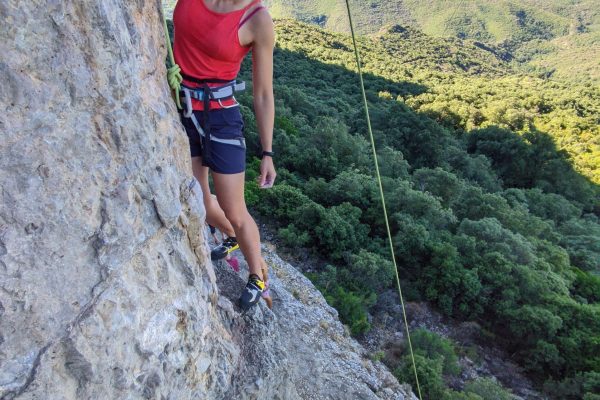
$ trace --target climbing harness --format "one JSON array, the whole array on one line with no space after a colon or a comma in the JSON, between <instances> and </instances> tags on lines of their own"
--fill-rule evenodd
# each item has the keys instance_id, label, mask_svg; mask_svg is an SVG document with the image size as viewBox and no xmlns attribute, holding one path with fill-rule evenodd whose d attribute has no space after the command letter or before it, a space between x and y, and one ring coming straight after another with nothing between
<instances>
[{"instance_id":1,"label":"climbing harness","mask_svg":"<svg viewBox=\"0 0 600 400\"><path fill-rule=\"evenodd\" d=\"M235 99L234 94L245 89L245 82L231 81L225 81L216 79L206 80L201 80L182 74L186 81L190 81L203 85L199 88L195 88L182 84L179 95L185 98L185 109L182 113L184 118L189 118L192 122L201 139L202 145L202 161L208 163L212 162L211 149L211 142L216 142L246 148L245 137L241 136L231 139L225 139L216 137L210 134L210 122L209 118L210 102L216 100L222 108L232 108L240 105L236 102L230 106L224 106L221 101L229 99ZM192 98L203 102L204 130L193 112L192 104ZM222 86L212 87L208 85L210 83L223 83Z\"/></svg>"},{"instance_id":2,"label":"climbing harness","mask_svg":"<svg viewBox=\"0 0 600 400\"><path fill-rule=\"evenodd\" d=\"M179 65L175 63L166 17L162 9L163 23L166 37L169 60L171 66L167 69L167 80L171 89L175 92L175 101L178 109L182 116L191 120L199 136L202 144L202 161L208 164L212 163L211 142L214 142L246 148L244 136L230 139L219 138L210 134L210 127L209 114L211 101L217 101L221 108L230 108L239 106L236 100L233 105L227 106L223 105L222 101L231 99L235 100L235 93L243 91L246 87L245 82L235 80L231 81L218 79L199 79L182 73ZM203 102L203 108L204 130L193 112L192 99ZM183 83L183 79L200 85L200 87L192 87ZM182 97L186 103L184 108L181 103ZM223 84L218 86L212 86L208 84Z\"/></svg>"},{"instance_id":3,"label":"climbing harness","mask_svg":"<svg viewBox=\"0 0 600 400\"><path fill-rule=\"evenodd\" d=\"M190 118L193 113L192 106L192 99L195 99L199 101L216 100L222 108L229 108L237 106L237 103L231 106L224 106L222 103L223 100L234 98L234 93L245 90L245 82L241 81L203 80L198 80L189 76L182 74L185 80L201 83L203 86L200 88L195 88L182 84L179 93L179 95L185 98L186 109L183 115L187 118ZM208 83L214 83L225 83L223 86L213 87L208 86Z\"/></svg>"},{"instance_id":4,"label":"climbing harness","mask_svg":"<svg viewBox=\"0 0 600 400\"><path fill-rule=\"evenodd\" d=\"M384 216L391 256L394 267L395 275L403 316L410 352L417 390L419 398L422 400L421 392L411 339L406 314L406 310L403 298L393 244L392 236L388 218L387 209L382 185L382 181L378 164L378 160L375 146L375 142L372 130L367 100L361 66L357 44L353 25L349 0L346 0L347 11L354 49L355 56L360 82L361 90L366 117L368 131L370 139L376 174Z\"/></svg>"}]
</instances>

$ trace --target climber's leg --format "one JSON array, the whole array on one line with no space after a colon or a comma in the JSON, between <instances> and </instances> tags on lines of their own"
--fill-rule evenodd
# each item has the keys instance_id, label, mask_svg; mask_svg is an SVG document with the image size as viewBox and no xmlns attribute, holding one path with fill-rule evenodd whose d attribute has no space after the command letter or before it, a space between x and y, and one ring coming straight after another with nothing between
<instances>
[{"instance_id":1,"label":"climber's leg","mask_svg":"<svg viewBox=\"0 0 600 400\"><path fill-rule=\"evenodd\" d=\"M199 182L201 186L203 194L203 200L206 211L206 221L211 225L215 227L229 237L235 237L235 233L231 224L227 219L217 200L212 195L210 191L208 172L209 168L202 165L201 157L192 157L192 164L193 174Z\"/></svg>"},{"instance_id":2,"label":"climber's leg","mask_svg":"<svg viewBox=\"0 0 600 400\"><path fill-rule=\"evenodd\" d=\"M246 206L244 198L244 184L245 172L234 174L221 174L213 171L212 173L215 190L218 200L227 218L231 223L234 229L241 250L248 264L250 272L249 280L240 297L240 306L246 310L259 301L265 287L262 276L262 268L264 261L261 256L260 239L258 228L254 220L249 213Z\"/></svg>"},{"instance_id":3,"label":"climber's leg","mask_svg":"<svg viewBox=\"0 0 600 400\"><path fill-rule=\"evenodd\" d=\"M257 225L249 213L244 198L244 172L236 174L221 174L213 171L212 173L215 190L217 196L218 202L225 214L226 218L232 225L237 239L243 254L249 266L250 273L262 277L262 271L261 269L263 261L261 256L260 241L260 237Z\"/></svg>"}]
</instances>

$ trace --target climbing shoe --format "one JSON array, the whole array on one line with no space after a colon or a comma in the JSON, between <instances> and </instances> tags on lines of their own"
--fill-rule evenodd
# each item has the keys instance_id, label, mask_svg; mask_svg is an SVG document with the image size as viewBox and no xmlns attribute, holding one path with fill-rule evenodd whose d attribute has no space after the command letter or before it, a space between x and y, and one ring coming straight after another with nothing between
<instances>
[{"instance_id":1,"label":"climbing shoe","mask_svg":"<svg viewBox=\"0 0 600 400\"><path fill-rule=\"evenodd\" d=\"M211 252L211 260L216 261L214 260L219 260L224 258L230 253L237 249L239 249L239 245L235 237L230 237L225 239L222 244L214 248Z\"/></svg>"},{"instance_id":2,"label":"climbing shoe","mask_svg":"<svg viewBox=\"0 0 600 400\"><path fill-rule=\"evenodd\" d=\"M242 292L239 302L241 309L245 312L251 307L257 303L258 303L265 288L265 283L255 274L251 274L249 278L248 282Z\"/></svg>"}]
</instances>

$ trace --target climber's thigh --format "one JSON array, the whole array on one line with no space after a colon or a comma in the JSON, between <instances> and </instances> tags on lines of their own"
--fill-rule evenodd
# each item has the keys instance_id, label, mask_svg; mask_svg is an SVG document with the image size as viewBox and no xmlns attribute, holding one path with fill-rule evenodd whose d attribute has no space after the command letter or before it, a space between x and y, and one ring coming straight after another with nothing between
<instances>
[{"instance_id":1,"label":"climber's thigh","mask_svg":"<svg viewBox=\"0 0 600 400\"><path fill-rule=\"evenodd\" d=\"M209 197L211 193L209 183L209 168L202 165L202 161L201 157L192 157L192 167L194 176L200 183L204 198L205 197Z\"/></svg>"},{"instance_id":2,"label":"climber's thigh","mask_svg":"<svg viewBox=\"0 0 600 400\"><path fill-rule=\"evenodd\" d=\"M202 152L202 144L199 133L190 118L185 118L180 111L180 119L187 135L188 139L189 146L192 159L196 158L201 156ZM202 118L203 113L196 111L194 113L197 118Z\"/></svg>"},{"instance_id":3,"label":"climber's thigh","mask_svg":"<svg viewBox=\"0 0 600 400\"><path fill-rule=\"evenodd\" d=\"M241 217L246 211L246 206L244 198L244 192L245 172L234 174L223 174L213 171L212 170L212 175L215 191L219 204L228 217Z\"/></svg>"}]
</instances>

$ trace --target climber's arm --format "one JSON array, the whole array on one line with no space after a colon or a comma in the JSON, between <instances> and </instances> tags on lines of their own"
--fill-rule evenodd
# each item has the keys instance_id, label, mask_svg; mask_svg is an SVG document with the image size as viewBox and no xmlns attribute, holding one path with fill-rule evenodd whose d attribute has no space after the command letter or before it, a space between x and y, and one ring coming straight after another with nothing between
<instances>
[{"instance_id":1,"label":"climber's arm","mask_svg":"<svg viewBox=\"0 0 600 400\"><path fill-rule=\"evenodd\" d=\"M273 73L273 52L275 36L272 19L267 12L259 12L252 21L253 39L252 51L253 69L253 83L254 107L259 134L263 151L272 151L274 116ZM266 155L261 162L259 186L264 187L271 187L274 182L276 175L272 157Z\"/></svg>"}]
</instances>

